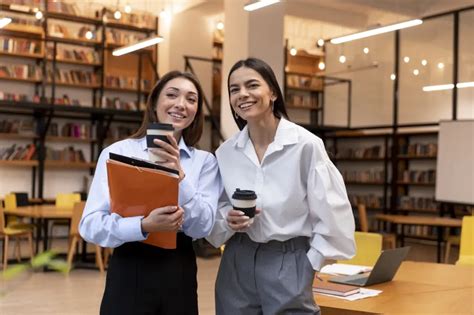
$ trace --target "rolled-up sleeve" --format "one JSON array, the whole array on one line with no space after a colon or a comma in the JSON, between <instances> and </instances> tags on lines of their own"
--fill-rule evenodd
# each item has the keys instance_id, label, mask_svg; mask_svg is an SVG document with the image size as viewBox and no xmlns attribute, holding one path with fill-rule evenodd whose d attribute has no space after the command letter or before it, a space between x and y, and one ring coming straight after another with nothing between
<instances>
[{"instance_id":1,"label":"rolled-up sleeve","mask_svg":"<svg viewBox=\"0 0 474 315\"><path fill-rule=\"evenodd\" d=\"M307 255L314 269L319 271L325 259L350 259L355 253L354 233L355 229L354 219L351 206L348 199L346 189L341 175L331 161L328 159L325 161L320 161L311 167L308 178L307 193L311 216L313 217L313 227L310 250L308 251Z\"/></svg>"},{"instance_id":2,"label":"rolled-up sleeve","mask_svg":"<svg viewBox=\"0 0 474 315\"><path fill-rule=\"evenodd\" d=\"M146 239L141 229L141 216L124 218L110 211L110 201L107 177L106 163L110 150L105 148L102 152L97 163L96 170L82 217L79 228L81 236L87 241L103 247L110 247L114 248L119 246L126 242L141 241Z\"/></svg>"},{"instance_id":3,"label":"rolled-up sleeve","mask_svg":"<svg viewBox=\"0 0 474 315\"><path fill-rule=\"evenodd\" d=\"M222 186L217 161L212 154L207 154L204 164L198 177L197 186L194 186L191 180L185 177L180 183L179 192L179 204L184 210L184 216L183 231L189 236L193 238L202 238L207 236L213 227L215 221L218 198L222 190Z\"/></svg>"}]
</instances>

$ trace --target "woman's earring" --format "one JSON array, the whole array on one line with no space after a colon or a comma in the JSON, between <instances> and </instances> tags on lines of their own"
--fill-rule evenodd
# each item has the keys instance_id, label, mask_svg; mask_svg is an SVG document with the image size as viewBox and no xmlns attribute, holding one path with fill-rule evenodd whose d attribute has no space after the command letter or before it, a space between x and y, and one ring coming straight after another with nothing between
<instances>
[{"instance_id":1,"label":"woman's earring","mask_svg":"<svg viewBox=\"0 0 474 315\"><path fill-rule=\"evenodd\" d=\"M236 119L240 118L239 117L237 113L237 112L234 111L235 120Z\"/></svg>"},{"instance_id":2,"label":"woman's earring","mask_svg":"<svg viewBox=\"0 0 474 315\"><path fill-rule=\"evenodd\" d=\"M271 103L271 110L273 113L274 109L274 101L272 98Z\"/></svg>"}]
</instances>

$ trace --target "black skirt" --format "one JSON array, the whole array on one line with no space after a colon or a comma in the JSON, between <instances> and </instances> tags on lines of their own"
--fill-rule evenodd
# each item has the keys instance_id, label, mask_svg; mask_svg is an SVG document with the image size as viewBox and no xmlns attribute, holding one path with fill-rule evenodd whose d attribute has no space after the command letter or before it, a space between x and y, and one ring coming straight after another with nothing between
<instances>
[{"instance_id":1,"label":"black skirt","mask_svg":"<svg viewBox=\"0 0 474 315\"><path fill-rule=\"evenodd\" d=\"M157 314L190 315L198 314L197 297L197 282L196 277L197 273L196 258L192 245L192 239L183 233L178 233L177 242L177 249L173 250L162 249L139 242L126 243L115 249L110 262L107 274L105 290L100 309L100 315L127 315L142 314L153 315Z\"/></svg>"}]
</instances>

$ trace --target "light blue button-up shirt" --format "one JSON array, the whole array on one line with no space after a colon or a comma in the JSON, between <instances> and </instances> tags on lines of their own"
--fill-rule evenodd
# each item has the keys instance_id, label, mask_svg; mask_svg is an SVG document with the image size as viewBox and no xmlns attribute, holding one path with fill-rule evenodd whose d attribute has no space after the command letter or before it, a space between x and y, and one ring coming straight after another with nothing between
<instances>
[{"instance_id":1,"label":"light blue button-up shirt","mask_svg":"<svg viewBox=\"0 0 474 315\"><path fill-rule=\"evenodd\" d=\"M100 154L96 169L80 225L80 234L86 241L94 243L104 247L117 247L126 242L141 241L146 240L147 234L142 233L141 226L142 216L124 218L110 211L110 203L106 164L110 152L132 157L148 159L146 138L139 139L128 139L117 142L106 148ZM178 203L184 210L184 222L182 228L183 232L193 238L202 238L209 234L214 224L218 200L223 188L221 182L216 159L211 153L195 149L186 145L183 139L179 142L180 154L180 163L186 175L179 185L179 198Z\"/></svg>"}]
</instances>

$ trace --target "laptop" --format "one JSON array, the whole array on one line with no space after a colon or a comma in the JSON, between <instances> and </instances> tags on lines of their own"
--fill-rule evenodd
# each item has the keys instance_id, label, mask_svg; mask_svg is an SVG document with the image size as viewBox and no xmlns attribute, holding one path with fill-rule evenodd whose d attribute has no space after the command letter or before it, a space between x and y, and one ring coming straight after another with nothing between
<instances>
[{"instance_id":1,"label":"laptop","mask_svg":"<svg viewBox=\"0 0 474 315\"><path fill-rule=\"evenodd\" d=\"M410 248L409 246L405 247L397 248L382 251L382 252L369 275L363 274L353 275L351 276L335 277L328 280L331 282L363 287L390 281L392 280L402 262L407 255Z\"/></svg>"}]
</instances>

